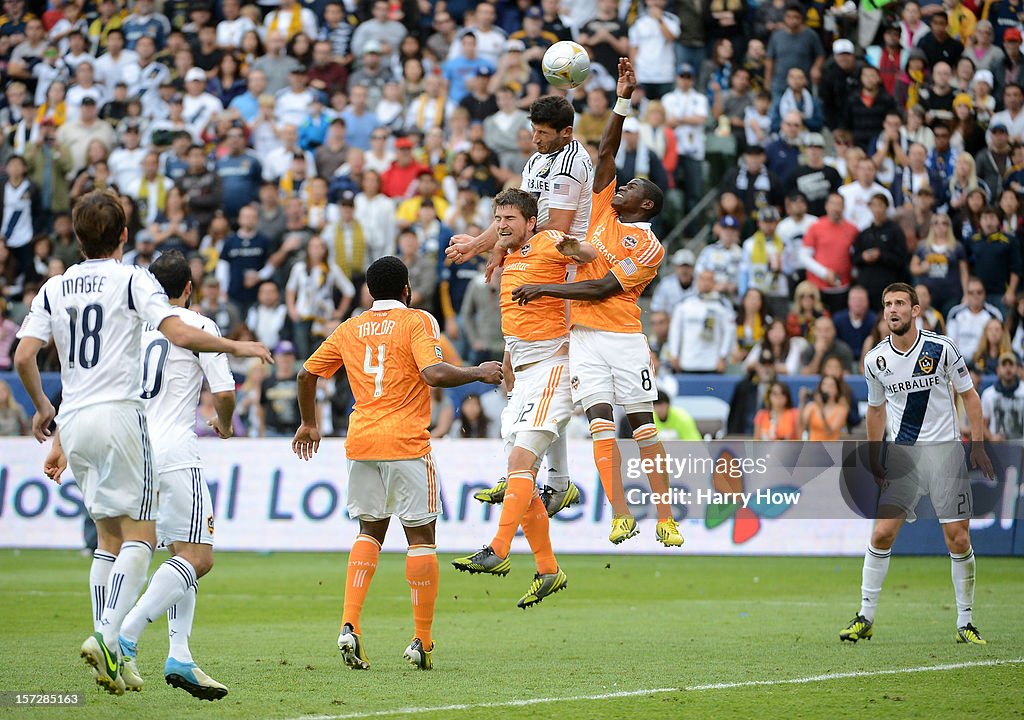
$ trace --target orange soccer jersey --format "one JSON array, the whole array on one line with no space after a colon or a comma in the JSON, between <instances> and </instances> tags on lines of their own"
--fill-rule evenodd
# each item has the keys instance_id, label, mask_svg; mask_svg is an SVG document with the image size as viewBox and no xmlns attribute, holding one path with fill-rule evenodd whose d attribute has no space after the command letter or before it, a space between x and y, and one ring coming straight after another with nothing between
<instances>
[{"instance_id":1,"label":"orange soccer jersey","mask_svg":"<svg viewBox=\"0 0 1024 720\"><path fill-rule=\"evenodd\" d=\"M575 300L571 302L571 323L598 330L626 333L642 333L641 315L637 300L644 289L656 276L665 253L664 248L651 229L649 223L622 223L610 205L617 185L612 181L600 192L593 195L591 220L587 240L598 252L598 258L590 263L578 266L576 281L600 279L612 271L624 290L602 300L592 301Z\"/></svg>"},{"instance_id":2,"label":"orange soccer jersey","mask_svg":"<svg viewBox=\"0 0 1024 720\"><path fill-rule=\"evenodd\" d=\"M429 389L420 374L422 370L443 361L439 328L434 318L424 311L409 308L397 301L376 301L370 310L341 324L303 365L309 373L328 379L345 365L355 401L345 446L348 459L381 461L419 458L430 452L429 426L431 413Z\"/></svg>"},{"instance_id":3,"label":"orange soccer jersey","mask_svg":"<svg viewBox=\"0 0 1024 720\"><path fill-rule=\"evenodd\" d=\"M524 284L559 284L565 282L566 267L575 261L561 254L555 247L562 234L554 231L543 231L531 237L523 247L509 252L505 259L502 271L500 304L501 308L502 331L505 336L527 341L538 341L554 339L567 334L568 328L564 300L555 298L543 298L532 301L528 306L520 306L512 297L512 290Z\"/></svg>"}]
</instances>

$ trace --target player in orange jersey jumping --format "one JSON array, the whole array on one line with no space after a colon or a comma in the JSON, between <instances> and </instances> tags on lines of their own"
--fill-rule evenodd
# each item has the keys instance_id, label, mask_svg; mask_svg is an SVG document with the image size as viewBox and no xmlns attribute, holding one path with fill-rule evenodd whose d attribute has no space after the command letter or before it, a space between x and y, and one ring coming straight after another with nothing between
<instances>
[{"instance_id":1,"label":"player in orange jersey jumping","mask_svg":"<svg viewBox=\"0 0 1024 720\"><path fill-rule=\"evenodd\" d=\"M643 331L637 301L644 288L655 278L665 253L649 222L661 212L664 192L649 180L635 178L617 189L615 158L620 143L622 127L636 83L632 65L628 58L619 58L618 99L599 146L588 241L596 252L596 260L580 267L576 282L564 284L525 284L511 294L521 305L547 298L570 299L570 381L574 401L581 403L590 421L596 465L614 514L609 540L616 545L640 532L628 508L616 460L613 403L624 407L643 460L665 455L654 424L653 403L657 393L649 347ZM655 537L666 546L682 546L683 539L666 501L668 481L663 473L650 473L648 477L657 502L658 520Z\"/></svg>"},{"instance_id":2,"label":"player in orange jersey jumping","mask_svg":"<svg viewBox=\"0 0 1024 720\"><path fill-rule=\"evenodd\" d=\"M537 573L527 593L518 602L519 607L529 607L567 586L566 574L559 568L551 547L548 512L536 488L535 475L548 448L563 431L572 413L573 404L569 382L569 330L563 301L551 298L541 299L525 307L512 298L513 289L527 283L558 283L564 281L567 265L592 261L597 255L589 245L552 230L535 233L539 207L533 195L515 188L500 192L494 200L494 228L505 252L500 291L502 331L505 337L506 353L516 378L507 413L509 420L507 440L508 461L507 482L497 532L490 544L478 552L452 561L459 571L507 576L511 565L510 545L520 524L537 560Z\"/></svg>"},{"instance_id":3,"label":"player in orange jersey jumping","mask_svg":"<svg viewBox=\"0 0 1024 720\"><path fill-rule=\"evenodd\" d=\"M366 282L374 303L368 311L341 324L306 362L298 377L298 398L302 422L291 445L297 456L308 461L318 450L320 440L315 400L317 379L330 377L345 366L355 399L345 446L349 474L348 515L359 519L360 529L349 556L341 633L337 641L345 662L354 669L367 669L369 665L361 639L359 618L392 514L399 516L409 544L405 573L411 590L415 635L403 658L424 671L432 667L432 624L438 588L435 524L440 511L440 489L428 431L430 419L429 386L452 387L478 381L496 385L502 381L501 363L487 362L476 367L462 368L443 362L437 322L427 312L406 307L410 294L407 268L397 257L387 256L372 263L366 271Z\"/></svg>"}]
</instances>

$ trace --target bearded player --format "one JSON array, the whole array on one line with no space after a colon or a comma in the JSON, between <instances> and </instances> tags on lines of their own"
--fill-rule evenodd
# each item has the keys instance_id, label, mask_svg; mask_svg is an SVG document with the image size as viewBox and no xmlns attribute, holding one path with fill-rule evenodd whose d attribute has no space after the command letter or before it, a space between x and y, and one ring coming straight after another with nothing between
<instances>
[{"instance_id":1,"label":"bearded player","mask_svg":"<svg viewBox=\"0 0 1024 720\"><path fill-rule=\"evenodd\" d=\"M640 310L636 303L643 289L654 279L666 252L651 229L650 221L661 212L664 192L649 180L634 178L620 188L615 188L615 157L619 147L624 118L628 115L636 80L630 59L619 58L618 98L600 144L595 174L591 222L586 241L597 251L595 260L578 268L577 282L562 284L527 284L515 289L511 296L522 305L545 298L571 299L570 382L574 401L581 403L589 419L596 465L614 514L609 540L616 545L640 532L627 506L616 462L613 404L623 406L644 460L664 455L653 417L653 403L657 395L649 346L640 321ZM682 546L683 539L671 513L671 506L663 502L668 490L668 479L660 472L647 475L658 502L657 540L666 546Z\"/></svg>"}]
</instances>

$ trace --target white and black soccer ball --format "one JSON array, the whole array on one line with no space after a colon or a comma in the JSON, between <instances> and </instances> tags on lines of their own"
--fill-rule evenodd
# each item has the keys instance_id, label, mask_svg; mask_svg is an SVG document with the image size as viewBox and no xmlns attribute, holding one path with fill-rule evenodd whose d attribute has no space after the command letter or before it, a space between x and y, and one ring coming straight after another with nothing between
<instances>
[{"instance_id":1,"label":"white and black soccer ball","mask_svg":"<svg viewBox=\"0 0 1024 720\"><path fill-rule=\"evenodd\" d=\"M562 89L570 89L575 88L585 82L590 72L590 60L587 51L578 43L571 41L560 41L548 48L543 57L542 64L543 73L548 83L554 87Z\"/></svg>"}]
</instances>

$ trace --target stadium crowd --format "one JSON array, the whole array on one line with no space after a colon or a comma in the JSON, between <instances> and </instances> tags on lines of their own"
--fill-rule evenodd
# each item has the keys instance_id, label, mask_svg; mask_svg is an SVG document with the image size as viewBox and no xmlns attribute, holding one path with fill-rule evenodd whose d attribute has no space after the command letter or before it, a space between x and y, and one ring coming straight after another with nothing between
<instances>
[{"instance_id":1,"label":"stadium crowd","mask_svg":"<svg viewBox=\"0 0 1024 720\"><path fill-rule=\"evenodd\" d=\"M442 252L455 233L479 234L490 222L492 197L518 180L534 149L527 111L539 96L565 93L547 86L539 64L546 48L572 38L589 50L593 70L585 84L567 94L577 114L576 135L594 155L614 99L617 57L633 56L639 83L617 161L619 180L647 177L669 191L666 211L655 226L661 237L678 236L644 318L665 396L657 414L666 434L692 438L694 423L668 401L678 373L737 373L728 431L766 438L834 439L860 424L858 407L843 376L860 372L860 357L887 333L880 313L881 289L893 281L913 281L922 301L921 326L948 333L979 375L996 375L984 405L992 436L1024 438L1024 390L1019 381L1024 342L1021 244L1024 231L1024 106L1021 7L1009 0L896 2L858 10L850 3L722 0L356 1L133 0L4 0L0 26L0 167L0 371L10 370L15 333L42 281L81 260L69 217L77 197L98 187L117 191L131 223L125 263L146 266L170 247L185 252L193 268L193 308L213 319L224 336L256 339L275 349L276 365L234 365L240 383L238 434L291 436L298 424L295 377L299 364L345 318L370 307L362 272L381 255L398 254L410 268L413 303L439 319L451 359L476 363L503 355L496 282L484 282L484 258L454 266ZM496 437L501 400L496 393L453 399L438 391L433 421L435 436ZM344 434L352 399L342 375L321 388L327 434ZM16 434L25 428L8 388L0 381L0 432ZM777 377L821 376L814 391L796 394ZM681 233L672 232L708 192L716 193L709 213L692 213ZM707 225L711 235L704 248L689 240Z\"/></svg>"}]
</instances>

